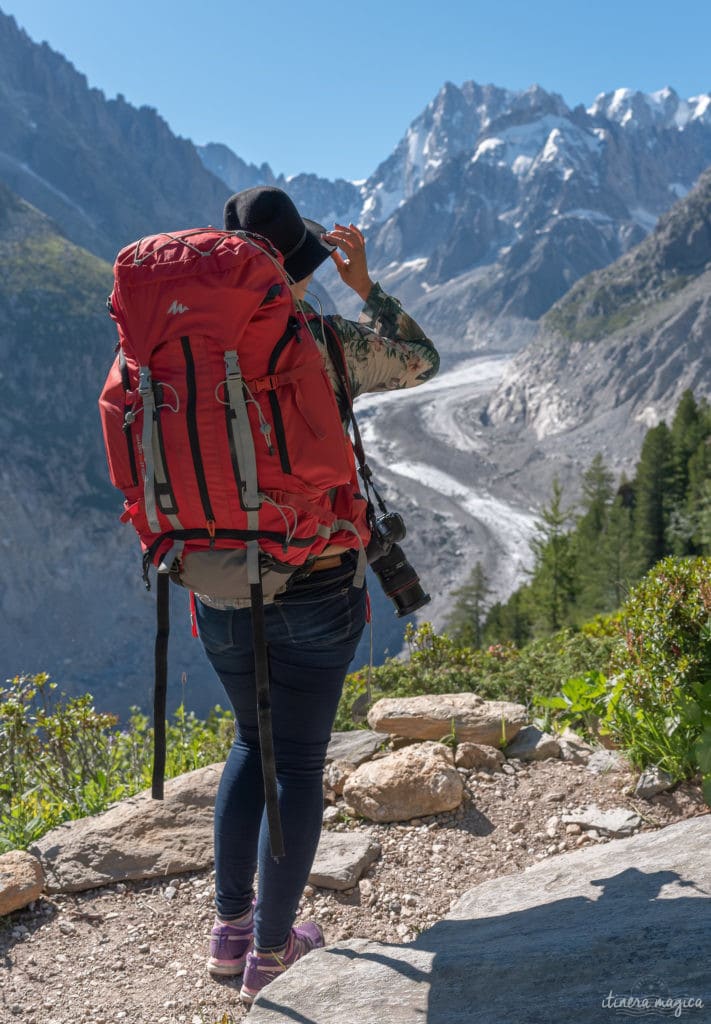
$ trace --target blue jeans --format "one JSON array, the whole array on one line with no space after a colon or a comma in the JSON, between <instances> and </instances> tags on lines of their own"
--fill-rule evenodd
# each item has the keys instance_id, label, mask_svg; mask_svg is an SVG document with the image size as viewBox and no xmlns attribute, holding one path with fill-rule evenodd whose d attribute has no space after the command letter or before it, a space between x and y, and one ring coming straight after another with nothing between
<instances>
[{"instance_id":1,"label":"blue jeans","mask_svg":"<svg viewBox=\"0 0 711 1024\"><path fill-rule=\"evenodd\" d=\"M243 915L253 900L255 871L259 870L259 895L255 913L255 946L261 951L278 948L287 941L314 859L322 828L323 804L322 776L326 752L344 680L365 625L366 588L352 587L355 559L348 554L342 566L318 572L293 584L285 594L265 609L268 644L273 728L279 805L286 853L277 863L270 854L259 741L250 609L218 611L197 600L197 623L205 651L224 687L236 714L236 735L218 789L215 811L216 908L221 919Z\"/></svg>"}]
</instances>

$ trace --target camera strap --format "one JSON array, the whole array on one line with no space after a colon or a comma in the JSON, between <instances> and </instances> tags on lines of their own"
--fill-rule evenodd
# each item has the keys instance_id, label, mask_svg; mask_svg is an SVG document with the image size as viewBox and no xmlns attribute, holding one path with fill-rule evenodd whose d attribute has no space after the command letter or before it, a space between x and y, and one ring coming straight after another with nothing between
<instances>
[{"instance_id":1,"label":"camera strap","mask_svg":"<svg viewBox=\"0 0 711 1024\"><path fill-rule=\"evenodd\" d=\"M353 447L364 486L368 503L370 515L374 515L374 508L371 496L371 488L380 509L383 514L387 513L387 508L375 485L372 472L367 463L363 444L354 411L352 393L343 346L336 332L327 321L323 320L323 332L327 350L340 381L345 399L347 409L340 411L346 413L352 427L353 437Z\"/></svg>"}]
</instances>

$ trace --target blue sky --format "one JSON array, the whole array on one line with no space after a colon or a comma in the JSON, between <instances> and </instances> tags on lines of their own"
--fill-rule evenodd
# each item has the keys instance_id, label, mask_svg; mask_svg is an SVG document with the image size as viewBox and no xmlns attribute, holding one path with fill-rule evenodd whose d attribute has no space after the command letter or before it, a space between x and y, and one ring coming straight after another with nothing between
<instances>
[{"instance_id":1,"label":"blue sky","mask_svg":"<svg viewBox=\"0 0 711 1024\"><path fill-rule=\"evenodd\" d=\"M221 141L250 162L268 161L274 171L292 174L305 170L329 177L364 178L389 154L410 123L448 80L458 84L469 79L520 90L535 82L562 95L570 105L591 103L597 93L625 86L649 92L671 84L683 97L711 91L711 1L689 0L677 5L657 0L410 0L406 2L321 0L243 2L223 0L119 0L0 0L0 10L13 16L35 41L46 41L86 75L90 83L112 97L121 92L130 103L155 107L177 133L198 142Z\"/></svg>"}]
</instances>

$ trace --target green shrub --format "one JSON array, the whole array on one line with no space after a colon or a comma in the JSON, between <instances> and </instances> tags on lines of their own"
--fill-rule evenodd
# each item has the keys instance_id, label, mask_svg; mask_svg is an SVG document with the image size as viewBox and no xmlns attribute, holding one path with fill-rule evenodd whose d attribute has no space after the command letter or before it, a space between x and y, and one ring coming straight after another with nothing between
<instances>
[{"instance_id":1,"label":"green shrub","mask_svg":"<svg viewBox=\"0 0 711 1024\"><path fill-rule=\"evenodd\" d=\"M634 590L621 613L622 634L613 652L610 667L616 678L608 716L611 731L628 752L632 762L641 767L655 763L679 779L702 770L707 801L711 794L711 558L666 558L657 564Z\"/></svg>"},{"instance_id":2,"label":"green shrub","mask_svg":"<svg viewBox=\"0 0 711 1024\"><path fill-rule=\"evenodd\" d=\"M134 709L127 730L119 730L116 716L94 710L91 694L71 698L57 694L57 686L46 673L16 676L0 689L0 853L13 848L25 848L60 822L101 812L114 802L149 786L151 778L153 731L146 717ZM216 707L204 723L180 707L167 727L167 778L224 758L234 735L233 714Z\"/></svg>"},{"instance_id":3,"label":"green shrub","mask_svg":"<svg viewBox=\"0 0 711 1024\"><path fill-rule=\"evenodd\" d=\"M431 624L426 623L417 629L408 625L405 636L409 649L409 660L390 659L372 670L371 693L373 703L381 698L473 691L488 699L513 700L531 707L535 693L553 695L571 675L605 669L612 642L608 636L590 636L568 630L534 641L520 650L511 643L493 645L483 651L459 645L446 634L436 635ZM368 708L367 691L368 669L363 669L347 677L334 728L346 730L363 725Z\"/></svg>"}]
</instances>

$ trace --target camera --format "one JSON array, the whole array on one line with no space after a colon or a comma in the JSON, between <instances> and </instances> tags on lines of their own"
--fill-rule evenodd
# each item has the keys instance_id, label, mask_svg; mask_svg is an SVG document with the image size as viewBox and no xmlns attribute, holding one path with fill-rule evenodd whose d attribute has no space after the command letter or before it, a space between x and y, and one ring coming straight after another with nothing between
<instances>
[{"instance_id":1,"label":"camera","mask_svg":"<svg viewBox=\"0 0 711 1024\"><path fill-rule=\"evenodd\" d=\"M384 592L394 603L396 614L399 618L412 613L431 601L430 596L421 587L417 573L407 560L398 542L406 537L406 529L402 516L394 512L387 512L373 521L371 539L367 548L368 561L379 580Z\"/></svg>"}]
</instances>

